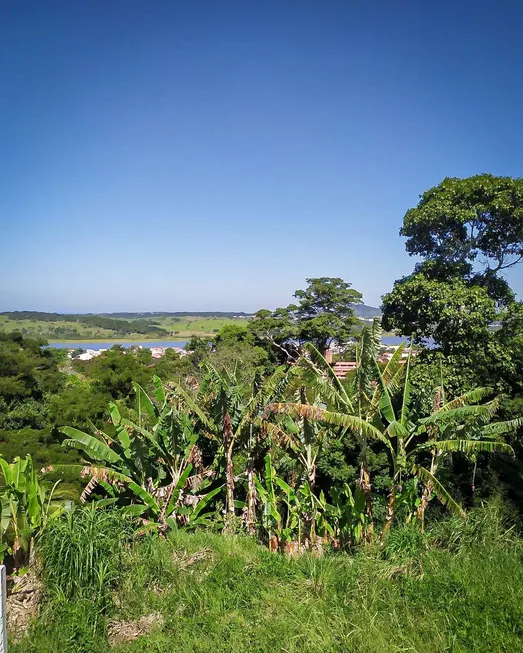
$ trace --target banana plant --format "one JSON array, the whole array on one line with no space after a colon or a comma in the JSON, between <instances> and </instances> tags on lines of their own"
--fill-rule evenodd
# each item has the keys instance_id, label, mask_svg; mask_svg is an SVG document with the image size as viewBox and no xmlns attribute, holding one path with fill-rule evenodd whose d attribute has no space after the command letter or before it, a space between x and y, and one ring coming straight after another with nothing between
<instances>
[{"instance_id":1,"label":"banana plant","mask_svg":"<svg viewBox=\"0 0 523 653\"><path fill-rule=\"evenodd\" d=\"M369 442L380 440L386 443L381 427L379 411L382 395L382 388L376 381L380 372L377 361L380 349L382 329L379 323L376 319L370 327L364 327L357 348L357 364L354 376L350 384L344 384L336 375L332 367L313 345L306 345L307 355L301 357L298 363L305 384L315 392L318 398L324 402L327 410L323 413L296 406L279 407L280 411L309 415L310 419L317 419L341 428L350 433L357 443L359 450L360 471L358 485L365 498L365 508L367 516L362 534L362 539L369 540L373 532L372 482L367 457ZM394 391L399 385L404 372L404 367L401 363L404 348L404 344L397 349L381 374L383 382L389 391Z\"/></svg>"},{"instance_id":2,"label":"banana plant","mask_svg":"<svg viewBox=\"0 0 523 653\"><path fill-rule=\"evenodd\" d=\"M430 416L420 418L410 413L412 389L410 379L411 353L406 364L401 363L403 348L398 348L384 370L380 370L377 361L377 345L380 328L376 323L371 329L364 328L359 349L357 370L351 389L340 388L340 381L334 381L330 367L319 353L310 349L310 358L299 363L306 372L307 380L316 378L315 385L321 387L328 402L327 408L303 404L280 404L270 407L274 412L301 417L344 428L354 434L360 446L360 458L361 462L359 487L365 496L367 521L362 537L367 540L372 532L372 502L370 478L366 463L365 450L369 439L381 442L385 447L391 463L392 483L388 494L386 516L382 536L386 534L394 520L395 500L401 480L415 475L426 488L416 512L421 522L429 496L436 495L452 512L463 515L463 511L435 476L440 462L452 451L459 451L467 455L480 451L514 454L511 447L500 441L492 441L492 436L517 428L517 420L497 425L489 424L499 405L497 400L484 404L477 404L489 394L488 389L478 389L448 402L441 403ZM473 438L467 437L467 429L474 420L483 430ZM431 452L432 460L429 470L419 461L427 451ZM330 379L330 387L323 382Z\"/></svg>"},{"instance_id":3,"label":"banana plant","mask_svg":"<svg viewBox=\"0 0 523 653\"><path fill-rule=\"evenodd\" d=\"M207 496L202 509L221 488L215 488L210 496L196 493L208 485L213 472L203 467L197 442L199 437L188 414L179 410L169 402L165 389L159 378L154 377L156 404L138 384L133 384L136 402L136 421L123 417L115 403L108 406L114 433L95 429L93 436L71 427L65 427L60 430L68 437L62 444L83 451L87 459L87 465L76 466L81 476L91 478L81 497L84 502L98 485L111 497L126 505L127 512L157 524L160 531L165 532L177 517L181 525L187 522L188 506L194 508ZM54 466L47 470L59 470L63 466Z\"/></svg>"},{"instance_id":4,"label":"banana plant","mask_svg":"<svg viewBox=\"0 0 523 653\"><path fill-rule=\"evenodd\" d=\"M234 496L235 480L233 465L233 453L239 437L239 429L246 407L245 400L247 389L245 384L241 382L235 370L231 372L227 370L220 372L210 364L203 365L204 376L195 396L188 392L179 384L172 384L173 395L191 418L197 430L217 442L225 476L225 528L228 530L233 528L235 513L235 500Z\"/></svg>"},{"instance_id":5,"label":"banana plant","mask_svg":"<svg viewBox=\"0 0 523 653\"><path fill-rule=\"evenodd\" d=\"M360 486L356 485L354 494L348 484L344 482L343 486L331 488L330 493L332 499L332 503L326 505L326 513L334 529L335 536L341 547L349 546L364 539L364 535L368 527L368 521L369 517L366 511L366 498Z\"/></svg>"},{"instance_id":6,"label":"banana plant","mask_svg":"<svg viewBox=\"0 0 523 653\"><path fill-rule=\"evenodd\" d=\"M464 511L436 477L439 465L452 452L460 452L468 456L477 452L498 452L513 455L513 450L507 443L489 438L518 427L516 421L491 424L499 405L498 399L480 404L492 391L487 388L479 388L455 398L451 401L445 402L443 388L436 388L433 414L425 417L415 415L411 406L412 385L410 381L411 359L409 355L400 396L400 409L395 407L394 395L379 373L378 378L381 389L380 414L385 427L384 433L389 441L388 449L392 468L392 482L388 496L386 516L382 536L386 535L395 517L396 497L402 480L415 475L424 487L420 503L417 508L417 517L423 525L424 513L430 499L433 494L455 514L464 515ZM421 462L429 453L431 460L428 470Z\"/></svg>"},{"instance_id":7,"label":"banana plant","mask_svg":"<svg viewBox=\"0 0 523 653\"><path fill-rule=\"evenodd\" d=\"M219 371L210 364L203 365L204 377L195 394L188 393L180 384L173 384L173 394L188 413L195 424L195 428L218 444L218 456L217 467L224 470L226 495L225 508L225 529L231 529L234 522L235 507L239 504L235 497L235 486L238 478L246 478L246 499L243 511L243 520L248 533L254 534L256 509L257 491L255 480L256 462L266 451L270 438L277 439L282 435L273 425L264 420L264 412L268 403L280 397L289 383L290 375L286 366L280 366L266 381L256 378L251 386L240 381L237 369ZM242 448L247 459L246 472L235 476L233 466L233 455Z\"/></svg>"},{"instance_id":8,"label":"banana plant","mask_svg":"<svg viewBox=\"0 0 523 653\"><path fill-rule=\"evenodd\" d=\"M254 380L250 396L245 407L242 418L238 426L239 442L247 457L246 474L246 499L243 514L246 531L253 536L255 531L257 493L255 480L256 462L262 458L264 453L269 447L271 441L277 445L280 441L281 432L274 426L264 419L265 408L270 403L276 400L284 394L290 383L293 369L286 366L279 366L266 381L257 376Z\"/></svg>"},{"instance_id":9,"label":"banana plant","mask_svg":"<svg viewBox=\"0 0 523 653\"><path fill-rule=\"evenodd\" d=\"M270 548L279 548L287 552L298 552L304 549L309 549L316 541L316 535L334 537L334 531L327 517L328 506L322 491L317 498L307 482L297 488L293 487L277 474L272 462L271 455L267 454L265 458L264 484L257 476L255 480L262 505L262 525L268 536Z\"/></svg>"},{"instance_id":10,"label":"banana plant","mask_svg":"<svg viewBox=\"0 0 523 653\"><path fill-rule=\"evenodd\" d=\"M298 391L302 402L298 404L283 403L271 404L267 407L270 413L281 415L277 427L283 435L280 440L290 455L297 463L300 477L299 484L303 481L303 487L301 488L302 500L307 506L302 512L304 519L304 539L307 546L314 544L316 534L317 502L315 497L317 460L322 451L328 432L324 425L317 418L318 411L322 411L321 406L305 403L307 399L306 389L302 386Z\"/></svg>"},{"instance_id":11,"label":"banana plant","mask_svg":"<svg viewBox=\"0 0 523 653\"><path fill-rule=\"evenodd\" d=\"M255 479L256 488L261 501L262 511L262 527L268 535L269 548L274 549L278 548L283 526L283 519L279 509L279 500L277 496L275 487L276 471L272 463L271 454L266 454L264 461L264 485L256 474Z\"/></svg>"},{"instance_id":12,"label":"banana plant","mask_svg":"<svg viewBox=\"0 0 523 653\"><path fill-rule=\"evenodd\" d=\"M24 460L17 456L11 464L0 455L0 562L4 561L6 555L12 556L15 566L19 567L30 559L33 540L43 532L49 520L59 515L64 508L64 503L59 502L57 489L59 481L50 487L40 481L35 469L31 456L27 455Z\"/></svg>"},{"instance_id":13,"label":"banana plant","mask_svg":"<svg viewBox=\"0 0 523 653\"><path fill-rule=\"evenodd\" d=\"M288 550L292 547L292 542L296 541L298 551L300 550L303 530L303 524L302 505L300 499L299 491L297 491L285 482L282 478L275 476L272 482L282 490L283 502L285 503L286 513L285 519L279 535L281 544L284 550Z\"/></svg>"}]
</instances>

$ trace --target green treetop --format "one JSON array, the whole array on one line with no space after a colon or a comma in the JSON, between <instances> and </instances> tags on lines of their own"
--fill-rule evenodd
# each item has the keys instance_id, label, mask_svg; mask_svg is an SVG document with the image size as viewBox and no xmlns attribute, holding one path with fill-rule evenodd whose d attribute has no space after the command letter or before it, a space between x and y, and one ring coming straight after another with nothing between
<instances>
[{"instance_id":1,"label":"green treetop","mask_svg":"<svg viewBox=\"0 0 523 653\"><path fill-rule=\"evenodd\" d=\"M279 308L272 312L267 310L258 311L249 327L259 339L270 342L293 358L296 348L295 343L302 344L311 341L321 352L325 350L331 342L338 343L346 342L351 335L357 320L354 313L354 305L361 303L362 294L340 278L321 277L307 279L308 287L304 290L297 290L293 296L300 301L283 308Z\"/></svg>"}]
</instances>

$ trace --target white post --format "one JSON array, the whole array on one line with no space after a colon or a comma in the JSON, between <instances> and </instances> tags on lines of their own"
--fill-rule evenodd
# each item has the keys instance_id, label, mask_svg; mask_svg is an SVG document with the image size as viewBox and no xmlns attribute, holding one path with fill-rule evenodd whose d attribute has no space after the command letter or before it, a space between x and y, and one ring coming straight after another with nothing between
<instances>
[{"instance_id":1,"label":"white post","mask_svg":"<svg viewBox=\"0 0 523 653\"><path fill-rule=\"evenodd\" d=\"M7 601L6 578L6 569L4 565L0 565L0 653L7 653Z\"/></svg>"}]
</instances>

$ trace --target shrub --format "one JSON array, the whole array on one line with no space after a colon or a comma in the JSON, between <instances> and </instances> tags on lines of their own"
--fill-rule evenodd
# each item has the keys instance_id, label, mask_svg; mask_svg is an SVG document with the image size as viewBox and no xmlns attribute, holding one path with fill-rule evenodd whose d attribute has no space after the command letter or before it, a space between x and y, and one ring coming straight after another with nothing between
<instances>
[{"instance_id":1,"label":"shrub","mask_svg":"<svg viewBox=\"0 0 523 653\"><path fill-rule=\"evenodd\" d=\"M53 522L43 535L39 544L39 551L43 566L43 575L46 587L51 592L59 593L67 599L86 596L97 599L105 597L107 593L118 581L122 573L124 548L132 533L131 522L117 509L103 510L93 504L87 507L74 509Z\"/></svg>"}]
</instances>

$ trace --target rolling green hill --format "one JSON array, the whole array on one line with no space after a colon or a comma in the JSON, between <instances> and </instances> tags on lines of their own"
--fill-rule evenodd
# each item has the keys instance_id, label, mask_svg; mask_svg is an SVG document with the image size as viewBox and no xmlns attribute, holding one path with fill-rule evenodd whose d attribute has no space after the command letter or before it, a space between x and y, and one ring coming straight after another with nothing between
<instances>
[{"instance_id":1,"label":"rolling green hill","mask_svg":"<svg viewBox=\"0 0 523 653\"><path fill-rule=\"evenodd\" d=\"M95 340L115 339L122 340L143 340L184 339L196 335L204 337L211 337L228 324L246 324L247 318L233 318L231 314L195 314L151 314L146 317L135 314L127 314L131 319L125 319L114 315L74 314L62 314L25 311L4 313L0 314L0 332L20 331L27 336L54 341Z\"/></svg>"},{"instance_id":2,"label":"rolling green hill","mask_svg":"<svg viewBox=\"0 0 523 653\"><path fill-rule=\"evenodd\" d=\"M144 340L185 339L194 336L211 337L225 326L233 324L246 325L252 315L242 312L129 312L94 314L64 314L33 311L0 312L0 332L20 331L26 336L55 341L94 340ZM357 316L363 318L372 318L380 315L379 309L364 305L357 305L354 310Z\"/></svg>"}]
</instances>

